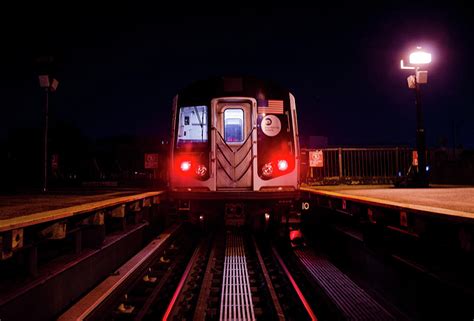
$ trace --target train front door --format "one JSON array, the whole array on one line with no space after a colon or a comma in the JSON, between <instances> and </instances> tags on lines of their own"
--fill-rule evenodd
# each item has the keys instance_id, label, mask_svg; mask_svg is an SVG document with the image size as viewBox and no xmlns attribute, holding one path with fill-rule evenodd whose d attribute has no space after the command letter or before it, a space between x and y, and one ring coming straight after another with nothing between
<instances>
[{"instance_id":1,"label":"train front door","mask_svg":"<svg viewBox=\"0 0 474 321\"><path fill-rule=\"evenodd\" d=\"M214 143L216 170L216 186L217 190L233 189L252 190L253 156L253 143L254 139L253 113L252 106L254 105L251 100L233 100L219 99L213 105L215 109L214 136Z\"/></svg>"}]
</instances>

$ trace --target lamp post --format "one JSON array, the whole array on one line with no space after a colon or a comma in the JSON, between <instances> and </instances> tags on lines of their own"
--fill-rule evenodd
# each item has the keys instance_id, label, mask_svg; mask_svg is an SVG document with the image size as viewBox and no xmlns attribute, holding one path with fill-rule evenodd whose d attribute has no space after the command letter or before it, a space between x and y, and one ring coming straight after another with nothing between
<instances>
[{"instance_id":1,"label":"lamp post","mask_svg":"<svg viewBox=\"0 0 474 321\"><path fill-rule=\"evenodd\" d=\"M43 162L43 184L42 191L46 193L48 186L48 154L48 125L49 119L48 121L49 115L49 93L57 90L58 82L54 77L50 83L49 75L39 75L39 79L40 87L45 90L45 102L44 113L45 117L44 121L44 144L43 157L44 155Z\"/></svg>"},{"instance_id":2,"label":"lamp post","mask_svg":"<svg viewBox=\"0 0 474 321\"><path fill-rule=\"evenodd\" d=\"M418 159L417 170L418 168L417 174L414 179L415 186L420 187L427 187L429 185L426 168L426 142L421 99L421 85L427 83L428 71L424 70L420 70L421 67L430 63L431 63L431 54L421 50L421 47L417 47L417 50L409 55L409 66L404 65L404 61L402 59L400 62L401 69L415 70L415 75L410 75L407 79L409 89L414 89L415 93L416 117L416 122L417 126L416 131L416 144Z\"/></svg>"}]
</instances>

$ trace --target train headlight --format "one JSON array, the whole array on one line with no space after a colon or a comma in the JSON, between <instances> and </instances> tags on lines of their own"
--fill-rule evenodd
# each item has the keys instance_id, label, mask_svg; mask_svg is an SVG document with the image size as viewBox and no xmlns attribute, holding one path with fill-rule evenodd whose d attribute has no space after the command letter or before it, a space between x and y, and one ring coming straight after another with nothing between
<instances>
[{"instance_id":1,"label":"train headlight","mask_svg":"<svg viewBox=\"0 0 474 321\"><path fill-rule=\"evenodd\" d=\"M282 172L287 170L288 168L288 162L285 160L278 160L278 161L277 165L279 170L282 171Z\"/></svg>"},{"instance_id":2,"label":"train headlight","mask_svg":"<svg viewBox=\"0 0 474 321\"><path fill-rule=\"evenodd\" d=\"M189 161L182 161L180 165L180 168L182 172L188 172L191 168L191 162Z\"/></svg>"},{"instance_id":3,"label":"train headlight","mask_svg":"<svg viewBox=\"0 0 474 321\"><path fill-rule=\"evenodd\" d=\"M201 164L199 164L196 169L196 175L200 177L204 177L207 173L207 171L208 171L206 166Z\"/></svg>"},{"instance_id":4,"label":"train headlight","mask_svg":"<svg viewBox=\"0 0 474 321\"><path fill-rule=\"evenodd\" d=\"M266 177L268 177L272 176L273 172L273 167L272 163L266 163L262 168L262 175Z\"/></svg>"}]
</instances>

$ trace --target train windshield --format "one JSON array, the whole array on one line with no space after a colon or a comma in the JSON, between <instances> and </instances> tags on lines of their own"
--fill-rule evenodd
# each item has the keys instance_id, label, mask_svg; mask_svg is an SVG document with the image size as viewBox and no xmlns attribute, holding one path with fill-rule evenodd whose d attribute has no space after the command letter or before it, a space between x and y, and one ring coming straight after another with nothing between
<instances>
[{"instance_id":1,"label":"train windshield","mask_svg":"<svg viewBox=\"0 0 474 321\"><path fill-rule=\"evenodd\" d=\"M208 139L208 106L190 106L188 107L181 107L179 110L178 126L177 139L177 147L183 146L183 145L191 143L207 143Z\"/></svg>"}]
</instances>

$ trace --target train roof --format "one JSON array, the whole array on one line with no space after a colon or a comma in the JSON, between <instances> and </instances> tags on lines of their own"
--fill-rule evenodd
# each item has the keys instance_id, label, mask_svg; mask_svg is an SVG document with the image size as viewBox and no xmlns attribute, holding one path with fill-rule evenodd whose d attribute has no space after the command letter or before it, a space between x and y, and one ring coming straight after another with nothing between
<instances>
[{"instance_id":1,"label":"train roof","mask_svg":"<svg viewBox=\"0 0 474 321\"><path fill-rule=\"evenodd\" d=\"M206 102L218 97L227 97L231 96L240 97L253 97L257 99L280 99L285 100L289 99L289 90L270 80L262 79L251 76L219 76L193 82L178 93L178 97L180 101L184 100L190 103L197 102Z\"/></svg>"}]
</instances>

